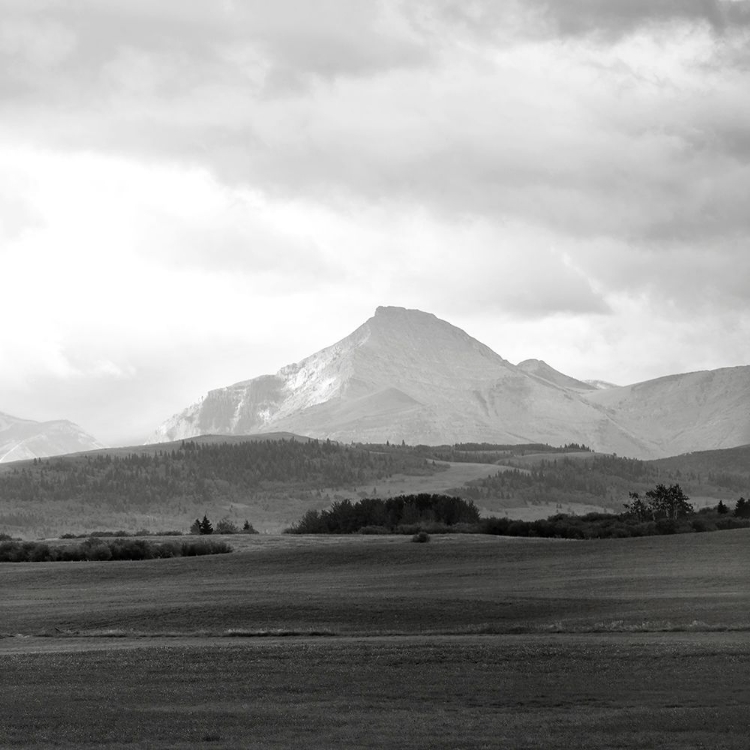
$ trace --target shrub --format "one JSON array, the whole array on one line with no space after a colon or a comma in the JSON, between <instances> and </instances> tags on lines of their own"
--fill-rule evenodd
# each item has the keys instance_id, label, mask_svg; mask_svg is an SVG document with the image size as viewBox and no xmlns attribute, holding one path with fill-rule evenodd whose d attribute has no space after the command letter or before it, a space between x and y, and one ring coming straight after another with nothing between
<instances>
[{"instance_id":1,"label":"shrub","mask_svg":"<svg viewBox=\"0 0 750 750\"><path fill-rule=\"evenodd\" d=\"M512 521L509 525L506 533L511 536L527 536L528 532L528 524L522 521Z\"/></svg>"},{"instance_id":2,"label":"shrub","mask_svg":"<svg viewBox=\"0 0 750 750\"><path fill-rule=\"evenodd\" d=\"M220 534L234 534L239 533L239 529L237 525L228 518L225 517L218 521L215 528L215 533Z\"/></svg>"},{"instance_id":3,"label":"shrub","mask_svg":"<svg viewBox=\"0 0 750 750\"><path fill-rule=\"evenodd\" d=\"M417 543L426 543L430 541L430 535L424 531L420 531L412 536L411 541Z\"/></svg>"},{"instance_id":4,"label":"shrub","mask_svg":"<svg viewBox=\"0 0 750 750\"><path fill-rule=\"evenodd\" d=\"M225 542L206 540L192 540L181 543L167 542L158 544L146 540L117 538L109 542L97 537L91 537L78 545L52 546L39 542L0 542L0 562L92 561L123 560L144 560L148 559L228 553L233 549Z\"/></svg>"},{"instance_id":5,"label":"shrub","mask_svg":"<svg viewBox=\"0 0 750 750\"><path fill-rule=\"evenodd\" d=\"M231 552L232 548L225 542L217 540L186 540L180 544L182 556L199 556L213 554L218 554Z\"/></svg>"},{"instance_id":6,"label":"shrub","mask_svg":"<svg viewBox=\"0 0 750 750\"><path fill-rule=\"evenodd\" d=\"M369 525L363 527L359 529L357 533L364 535L386 535L391 532L384 526Z\"/></svg>"},{"instance_id":7,"label":"shrub","mask_svg":"<svg viewBox=\"0 0 750 750\"><path fill-rule=\"evenodd\" d=\"M481 520L479 526L480 533L498 535L506 535L510 524L509 518L489 517Z\"/></svg>"},{"instance_id":8,"label":"shrub","mask_svg":"<svg viewBox=\"0 0 750 750\"><path fill-rule=\"evenodd\" d=\"M696 516L698 517L693 518L690 525L694 532L702 532L713 531L717 529L717 525L708 520L702 517Z\"/></svg>"},{"instance_id":9,"label":"shrub","mask_svg":"<svg viewBox=\"0 0 750 750\"><path fill-rule=\"evenodd\" d=\"M12 542L6 541L4 542L0 542L0 562L15 562L19 560L20 545L16 542Z\"/></svg>"},{"instance_id":10,"label":"shrub","mask_svg":"<svg viewBox=\"0 0 750 750\"><path fill-rule=\"evenodd\" d=\"M119 560L138 560L151 559L157 556L156 549L165 545L157 545L142 539L118 539L111 543L110 547L112 559Z\"/></svg>"},{"instance_id":11,"label":"shrub","mask_svg":"<svg viewBox=\"0 0 750 750\"><path fill-rule=\"evenodd\" d=\"M52 554L49 545L42 543L38 543L29 551L28 556L29 561L34 562L44 562L52 560Z\"/></svg>"},{"instance_id":12,"label":"shrub","mask_svg":"<svg viewBox=\"0 0 750 750\"><path fill-rule=\"evenodd\" d=\"M109 545L103 544L104 545L95 546L88 550L85 559L89 561L106 561L112 559L112 550Z\"/></svg>"},{"instance_id":13,"label":"shrub","mask_svg":"<svg viewBox=\"0 0 750 750\"><path fill-rule=\"evenodd\" d=\"M661 518L656 521L656 528L658 533L666 535L669 534L673 534L677 532L677 524L675 520L667 518Z\"/></svg>"},{"instance_id":14,"label":"shrub","mask_svg":"<svg viewBox=\"0 0 750 750\"><path fill-rule=\"evenodd\" d=\"M723 516L716 521L717 528L721 530L729 530L750 527L750 519L728 516Z\"/></svg>"}]
</instances>

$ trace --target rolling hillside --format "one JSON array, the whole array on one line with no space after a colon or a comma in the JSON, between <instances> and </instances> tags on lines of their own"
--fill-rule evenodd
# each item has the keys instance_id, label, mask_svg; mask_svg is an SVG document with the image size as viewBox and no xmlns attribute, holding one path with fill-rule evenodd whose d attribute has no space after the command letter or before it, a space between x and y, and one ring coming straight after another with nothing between
<instances>
[{"instance_id":1,"label":"rolling hillside","mask_svg":"<svg viewBox=\"0 0 750 750\"><path fill-rule=\"evenodd\" d=\"M451 446L349 445L284 436L260 436L228 438L211 436L181 442L93 452L0 466L0 532L41 536L97 530L187 530L192 520L206 513L213 521L226 517L240 523L246 518L260 531L277 531L297 521L306 510L327 508L334 500L425 492L454 494L473 501L482 513L526 518L545 517L559 511L584 513L596 509L621 510L631 491L643 492L658 483L679 483L697 505L716 504L720 499L732 507L741 494L750 498L749 447L690 455L650 462L593 453L579 446L463 444Z\"/></svg>"}]
</instances>

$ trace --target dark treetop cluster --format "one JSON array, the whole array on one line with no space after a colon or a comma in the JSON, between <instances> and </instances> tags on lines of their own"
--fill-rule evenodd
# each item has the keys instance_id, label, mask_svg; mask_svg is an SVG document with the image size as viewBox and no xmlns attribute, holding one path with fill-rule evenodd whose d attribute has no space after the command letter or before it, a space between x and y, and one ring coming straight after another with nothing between
<instances>
[{"instance_id":1,"label":"dark treetop cluster","mask_svg":"<svg viewBox=\"0 0 750 750\"><path fill-rule=\"evenodd\" d=\"M367 498L354 503L348 500L335 502L329 509L321 511L312 510L307 512L297 524L288 530L289 533L310 534L328 534L353 533L367 529L381 529L392 532L418 525L443 525L449 527L458 524L475 524L479 522L479 513L473 502L446 495L425 493L413 495L402 495L387 499Z\"/></svg>"}]
</instances>

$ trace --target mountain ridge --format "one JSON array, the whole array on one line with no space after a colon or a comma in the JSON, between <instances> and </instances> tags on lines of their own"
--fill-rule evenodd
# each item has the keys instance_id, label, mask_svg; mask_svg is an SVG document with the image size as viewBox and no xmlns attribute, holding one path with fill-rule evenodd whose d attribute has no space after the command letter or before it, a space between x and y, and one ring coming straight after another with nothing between
<instances>
[{"instance_id":1,"label":"mountain ridge","mask_svg":"<svg viewBox=\"0 0 750 750\"><path fill-rule=\"evenodd\" d=\"M373 316L343 339L270 375L263 375L214 390L161 425L149 442L170 441L208 433L242 434L285 431L348 442L401 442L432 445L464 442L585 444L601 452L648 459L694 450L729 447L750 441L750 368L738 368L734 377L677 375L633 385L603 389L559 372L541 360L527 360L515 366L461 329L429 313L397 307L378 307Z\"/></svg>"},{"instance_id":2,"label":"mountain ridge","mask_svg":"<svg viewBox=\"0 0 750 750\"><path fill-rule=\"evenodd\" d=\"M578 391L586 391L597 390L596 386L589 382L576 379L564 374L548 365L544 360L534 359L527 359L517 364L517 367L523 371L547 381L548 382Z\"/></svg>"},{"instance_id":3,"label":"mountain ridge","mask_svg":"<svg viewBox=\"0 0 750 750\"><path fill-rule=\"evenodd\" d=\"M68 420L54 420L42 422L15 417L5 413L0 413L0 463L5 463L36 458L43 458L89 450L104 448L102 444L76 424Z\"/></svg>"}]
</instances>

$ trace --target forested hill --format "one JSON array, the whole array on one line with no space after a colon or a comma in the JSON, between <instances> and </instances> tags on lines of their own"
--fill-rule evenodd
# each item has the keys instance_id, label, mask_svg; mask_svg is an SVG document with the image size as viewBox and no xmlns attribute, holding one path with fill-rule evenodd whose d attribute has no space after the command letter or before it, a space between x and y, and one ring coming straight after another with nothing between
<instances>
[{"instance_id":1,"label":"forested hill","mask_svg":"<svg viewBox=\"0 0 750 750\"><path fill-rule=\"evenodd\" d=\"M0 532L45 535L100 529L187 529L195 517L207 513L215 520L226 516L241 524L247 517L258 529L279 529L293 522L310 508L322 509L341 497L359 498L371 494L422 493L424 477L443 473L447 461L474 466L470 470L453 472L452 476L480 476L492 473L494 463L531 454L554 455L561 449L543 445L516 446L471 444L438 447L395 445L346 445L285 434L259 436L204 436L174 443L118 448L0 466ZM439 492L451 486L437 480ZM579 446L567 446L568 450L586 450Z\"/></svg>"},{"instance_id":2,"label":"forested hill","mask_svg":"<svg viewBox=\"0 0 750 750\"><path fill-rule=\"evenodd\" d=\"M502 468L485 479L476 480L452 491L481 505L488 500L506 501L510 505L544 503L597 505L617 510L621 509L630 492L643 492L658 483L679 483L689 496L730 500L750 495L750 445L740 448L697 453L653 461L644 461L590 453L552 458L542 454L510 457L502 461Z\"/></svg>"},{"instance_id":3,"label":"forested hill","mask_svg":"<svg viewBox=\"0 0 750 750\"><path fill-rule=\"evenodd\" d=\"M0 473L0 501L34 502L78 500L123 506L143 507L175 500L208 502L246 496L249 492L281 486L288 490L296 487L307 490L349 487L373 482L396 473L416 475L434 473L439 468L412 451L381 452L325 441L257 440L231 443L207 443L185 441L170 449L145 452L118 453L102 452L35 460Z\"/></svg>"},{"instance_id":4,"label":"forested hill","mask_svg":"<svg viewBox=\"0 0 750 750\"><path fill-rule=\"evenodd\" d=\"M740 491L747 490L750 485L750 444L730 449L696 452L649 462L660 470L670 472L686 481L699 481Z\"/></svg>"},{"instance_id":5,"label":"forested hill","mask_svg":"<svg viewBox=\"0 0 750 750\"><path fill-rule=\"evenodd\" d=\"M584 446L458 444L453 446L351 445L286 436L269 439L212 436L181 442L102 451L21 462L0 467L0 532L45 535L96 529L176 529L186 531L192 521L206 513L215 521L225 516L240 524L246 518L260 530L277 530L294 522L310 509L322 509L339 499L423 492L432 475L464 477L456 487L455 479L438 481L440 491L471 500L486 513L502 514L505 508L552 503L576 513L575 503L620 510L631 492L644 492L658 483L680 483L690 498L714 498L732 502L750 493L750 447L647 462L592 453ZM450 461L455 467L443 473Z\"/></svg>"}]
</instances>

